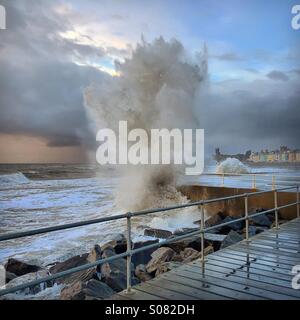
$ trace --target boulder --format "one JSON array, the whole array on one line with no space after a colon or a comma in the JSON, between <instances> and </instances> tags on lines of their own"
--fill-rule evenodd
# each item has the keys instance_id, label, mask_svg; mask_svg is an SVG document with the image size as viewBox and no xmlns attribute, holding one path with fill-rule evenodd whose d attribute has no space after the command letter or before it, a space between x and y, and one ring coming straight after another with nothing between
<instances>
[{"instance_id":1,"label":"boulder","mask_svg":"<svg viewBox=\"0 0 300 320\"><path fill-rule=\"evenodd\" d=\"M55 274L72 268L94 262L101 259L101 249L99 245L95 245L91 252L80 255L75 256L63 262L60 262L51 267L50 270L51 274ZM93 268L85 270L80 271L65 277L57 279L55 283L72 283L76 281L80 281L84 282L94 278L95 279L101 279L101 270L99 266Z\"/></svg>"},{"instance_id":2,"label":"boulder","mask_svg":"<svg viewBox=\"0 0 300 320\"><path fill-rule=\"evenodd\" d=\"M4 266L7 273L8 272L14 274L19 277L20 276L30 273L33 273L38 271L41 270L41 267L36 265L32 265L18 260L13 258L10 258Z\"/></svg>"},{"instance_id":3,"label":"boulder","mask_svg":"<svg viewBox=\"0 0 300 320\"><path fill-rule=\"evenodd\" d=\"M49 273L48 271L43 269L36 272L28 273L13 279L8 283L6 284L6 288L10 288L26 283L39 279L46 277L50 274ZM24 289L20 291L18 291L18 293L25 294L36 294L41 291L53 285L53 284L52 280L48 282L39 284L35 286Z\"/></svg>"},{"instance_id":4,"label":"boulder","mask_svg":"<svg viewBox=\"0 0 300 320\"><path fill-rule=\"evenodd\" d=\"M87 257L88 259L89 254L87 253L84 254L75 256L70 258L65 261L56 263L55 265L50 268L50 272L51 274L55 274L81 265L88 263Z\"/></svg>"},{"instance_id":5,"label":"boulder","mask_svg":"<svg viewBox=\"0 0 300 320\"><path fill-rule=\"evenodd\" d=\"M153 276L148 273L144 264L141 264L139 265L135 268L135 274L138 279L143 282L146 281L151 280Z\"/></svg>"},{"instance_id":6,"label":"boulder","mask_svg":"<svg viewBox=\"0 0 300 320\"><path fill-rule=\"evenodd\" d=\"M60 296L60 300L86 300L105 299L111 297L115 293L108 285L100 281L99 281L93 279L86 282L78 281L74 282L62 289Z\"/></svg>"},{"instance_id":7,"label":"boulder","mask_svg":"<svg viewBox=\"0 0 300 320\"><path fill-rule=\"evenodd\" d=\"M158 248L151 248L153 249L148 249L146 250L133 255L132 258L132 263L136 266L142 264L146 264L150 261L151 257L151 254ZM159 242L158 238L153 240L151 240L141 241L133 243L133 249L137 249L142 247L154 244Z\"/></svg>"},{"instance_id":8,"label":"boulder","mask_svg":"<svg viewBox=\"0 0 300 320\"><path fill-rule=\"evenodd\" d=\"M119 233L121 234L117 234L113 235L112 239L101 246L103 251L108 248L112 248L115 252L116 254L120 254L126 252L127 248L127 241L125 236L123 235L125 234Z\"/></svg>"},{"instance_id":9,"label":"boulder","mask_svg":"<svg viewBox=\"0 0 300 320\"><path fill-rule=\"evenodd\" d=\"M13 273L9 272L6 272L5 275L5 279L6 283L7 283L16 278L18 277Z\"/></svg>"},{"instance_id":10,"label":"boulder","mask_svg":"<svg viewBox=\"0 0 300 320\"><path fill-rule=\"evenodd\" d=\"M175 252L173 249L166 247L162 247L158 249L151 254L152 259L147 263L146 268L147 272L150 273L155 272L159 265L165 262L167 262L171 260L175 254Z\"/></svg>"},{"instance_id":11,"label":"boulder","mask_svg":"<svg viewBox=\"0 0 300 320\"><path fill-rule=\"evenodd\" d=\"M238 218L230 216L228 216L224 219L223 219L222 223L225 223L232 222L231 224L221 227L220 230L221 233L227 233L231 231L229 230L240 231L244 228L245 224L245 221L234 221L238 219Z\"/></svg>"},{"instance_id":12,"label":"boulder","mask_svg":"<svg viewBox=\"0 0 300 320\"><path fill-rule=\"evenodd\" d=\"M201 242L200 233L199 236L193 236L180 240L167 244L166 246L173 249L176 253L179 253L185 249L185 248L190 247L196 250L200 251L201 249Z\"/></svg>"},{"instance_id":13,"label":"boulder","mask_svg":"<svg viewBox=\"0 0 300 320\"><path fill-rule=\"evenodd\" d=\"M234 244L243 240L243 236L242 236L238 233L235 231L231 230L227 236L224 240L221 245L221 249L222 249Z\"/></svg>"},{"instance_id":14,"label":"boulder","mask_svg":"<svg viewBox=\"0 0 300 320\"><path fill-rule=\"evenodd\" d=\"M254 217L253 216L250 220L250 224L263 227L271 227L272 223L272 222L266 214L261 214L261 215Z\"/></svg>"},{"instance_id":15,"label":"boulder","mask_svg":"<svg viewBox=\"0 0 300 320\"><path fill-rule=\"evenodd\" d=\"M178 235L183 235L189 233L199 230L199 228L179 228L181 229L176 229L173 233L173 235L180 236Z\"/></svg>"},{"instance_id":16,"label":"boulder","mask_svg":"<svg viewBox=\"0 0 300 320\"><path fill-rule=\"evenodd\" d=\"M192 248L185 248L184 250L180 252L180 255L182 258L183 263L187 263L192 261L200 257L201 255L202 254L198 251Z\"/></svg>"},{"instance_id":17,"label":"boulder","mask_svg":"<svg viewBox=\"0 0 300 320\"><path fill-rule=\"evenodd\" d=\"M166 239L171 237L172 236L172 232L167 230L159 229L149 228L144 230L144 235L146 236L150 236L156 238Z\"/></svg>"}]
</instances>

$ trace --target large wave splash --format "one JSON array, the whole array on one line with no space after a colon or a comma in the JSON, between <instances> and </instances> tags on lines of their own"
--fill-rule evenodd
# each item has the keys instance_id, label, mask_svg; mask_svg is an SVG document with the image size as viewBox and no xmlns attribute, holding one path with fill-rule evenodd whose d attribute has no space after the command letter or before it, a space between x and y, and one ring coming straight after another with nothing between
<instances>
[{"instance_id":1,"label":"large wave splash","mask_svg":"<svg viewBox=\"0 0 300 320\"><path fill-rule=\"evenodd\" d=\"M235 158L227 158L227 159L223 161L218 165L216 173L221 174L227 174L225 173L232 174L245 174L250 173L250 169L239 160Z\"/></svg>"},{"instance_id":2,"label":"large wave splash","mask_svg":"<svg viewBox=\"0 0 300 320\"><path fill-rule=\"evenodd\" d=\"M98 84L91 84L85 91L85 104L95 129L110 128L118 132L118 125L120 120L128 120L128 130L142 128L149 133L151 129L158 128L173 129L198 128L198 120L195 112L199 106L199 94L201 86L205 81L207 72L206 49L192 57L188 55L181 43L176 40L166 41L161 37L149 43L143 40L132 53L131 58L121 62L116 62L116 68L120 76L110 78ZM116 199L118 204L122 209L131 210L136 210L154 207L162 207L179 203L184 203L188 201L181 193L176 190L176 182L177 172L180 168L169 165L156 165L132 166L128 165L123 170L123 182L119 187Z\"/></svg>"}]
</instances>

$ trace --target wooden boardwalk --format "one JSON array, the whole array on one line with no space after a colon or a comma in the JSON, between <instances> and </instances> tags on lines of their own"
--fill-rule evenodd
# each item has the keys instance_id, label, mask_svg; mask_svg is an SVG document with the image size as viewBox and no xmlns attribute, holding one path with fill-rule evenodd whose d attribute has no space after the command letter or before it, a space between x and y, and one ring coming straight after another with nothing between
<instances>
[{"instance_id":1,"label":"wooden boardwalk","mask_svg":"<svg viewBox=\"0 0 300 320\"><path fill-rule=\"evenodd\" d=\"M207 260L203 271L199 260L180 266L149 281L134 286L131 293L121 292L115 295L110 299L123 300L199 300L240 299L247 300L284 299L300 299L300 290L292 289L291 281L294 276L291 271L294 265L300 264L300 219L298 218L281 225L279 230L272 229L250 238L250 243L244 241L206 256Z\"/></svg>"}]
</instances>

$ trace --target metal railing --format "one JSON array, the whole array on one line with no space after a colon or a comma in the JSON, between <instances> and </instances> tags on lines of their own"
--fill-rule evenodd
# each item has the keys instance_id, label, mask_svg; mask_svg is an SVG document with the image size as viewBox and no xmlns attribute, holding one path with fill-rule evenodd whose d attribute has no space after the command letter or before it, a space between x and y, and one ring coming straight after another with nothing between
<instances>
[{"instance_id":1,"label":"metal railing","mask_svg":"<svg viewBox=\"0 0 300 320\"><path fill-rule=\"evenodd\" d=\"M283 173L263 173L259 172L247 173L225 173L207 172L203 172L201 176L203 177L208 176L214 176L219 178L218 186L225 187L226 183L231 181L236 180L241 182L248 183L250 188L256 189L258 184L266 183L271 185L273 191L274 190L280 186L282 187L286 185L292 185L300 183L300 176L290 175Z\"/></svg>"},{"instance_id":2,"label":"metal railing","mask_svg":"<svg viewBox=\"0 0 300 320\"><path fill-rule=\"evenodd\" d=\"M297 206L297 217L300 217L299 185L287 187L278 189L245 193L237 195L212 199L198 201L185 204L161 208L145 210L96 219L61 225L20 232L11 233L5 234L0 236L0 242L19 238L26 237L58 231L121 219L126 219L127 223L127 230L126 234L127 244L127 248L126 252L79 266L45 277L9 288L0 290L0 296L15 292L60 278L104 264L122 258L127 258L127 292L131 292L131 277L132 271L131 258L133 255L143 251L156 248L194 236L201 236L201 256L200 260L202 264L203 270L205 265L204 242L205 233L240 221L245 221L245 240L249 242L249 220L261 215L269 213L275 213L275 228L279 230L279 210L293 206ZM132 249L131 223L131 219L135 217L150 214L159 213L193 206L200 206L201 222L200 228L192 232L177 236L172 237L154 244L144 246L136 249ZM232 200L241 198L245 198L245 216L227 222L214 225L215 226L205 227L205 215L204 210L205 206L216 202ZM253 214L249 214L248 203L248 198L257 195L266 194L267 193L274 192L274 208ZM290 190L296 188L296 201L282 206L278 206L278 192L283 191Z\"/></svg>"}]
</instances>

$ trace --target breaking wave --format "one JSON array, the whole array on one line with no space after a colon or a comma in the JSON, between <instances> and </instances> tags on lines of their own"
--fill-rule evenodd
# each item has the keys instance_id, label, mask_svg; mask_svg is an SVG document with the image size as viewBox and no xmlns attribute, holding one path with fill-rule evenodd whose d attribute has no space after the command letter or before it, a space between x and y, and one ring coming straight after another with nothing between
<instances>
[{"instance_id":1,"label":"breaking wave","mask_svg":"<svg viewBox=\"0 0 300 320\"><path fill-rule=\"evenodd\" d=\"M17 173L4 175L0 175L0 185L5 184L16 184L14 185L20 184L29 183L30 181L23 173L19 172Z\"/></svg>"},{"instance_id":2,"label":"breaking wave","mask_svg":"<svg viewBox=\"0 0 300 320\"><path fill-rule=\"evenodd\" d=\"M227 158L227 159L220 163L217 168L216 173L221 174L226 173L239 174L243 174L250 173L250 172L249 168L236 158Z\"/></svg>"}]
</instances>

